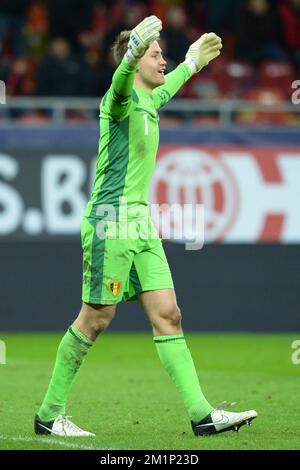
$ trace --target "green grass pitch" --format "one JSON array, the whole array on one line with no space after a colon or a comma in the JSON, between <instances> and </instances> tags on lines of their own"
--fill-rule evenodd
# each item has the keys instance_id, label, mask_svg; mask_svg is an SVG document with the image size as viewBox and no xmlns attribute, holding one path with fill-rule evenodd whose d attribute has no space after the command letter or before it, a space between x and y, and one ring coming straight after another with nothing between
<instances>
[{"instance_id":1,"label":"green grass pitch","mask_svg":"<svg viewBox=\"0 0 300 470\"><path fill-rule=\"evenodd\" d=\"M299 422L300 410L299 393L300 365L293 365L291 360L293 340L300 339L300 334L281 335L185 334L194 359L204 392L213 405L224 401L237 403L230 410L256 409L259 415L251 427L243 426L239 433L231 432L203 438L194 436L191 431L189 420L174 384L160 365L151 334L114 334L107 331L95 344L82 368L69 398L67 412L79 426L96 433L95 438L63 438L51 436L34 436L32 422L48 384L58 343L61 335L57 334L2 334L1 339L5 341L7 350L7 364L0 367L0 449L76 449L129 450L134 449L151 450L262 449L300 449L300 429Z\"/></svg>"}]
</instances>

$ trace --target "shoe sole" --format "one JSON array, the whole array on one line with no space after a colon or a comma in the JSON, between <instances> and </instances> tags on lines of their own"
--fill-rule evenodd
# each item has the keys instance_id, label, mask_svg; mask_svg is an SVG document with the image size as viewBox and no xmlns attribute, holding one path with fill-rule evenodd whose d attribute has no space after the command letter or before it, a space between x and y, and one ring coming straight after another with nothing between
<instances>
[{"instance_id":1,"label":"shoe sole","mask_svg":"<svg viewBox=\"0 0 300 470\"><path fill-rule=\"evenodd\" d=\"M96 436L96 435L92 433L80 435L76 434L77 435L68 435L54 431L50 428L46 427L46 426L39 422L40 423L37 423L34 430L36 435L45 435L43 436L49 435L47 436L51 435L61 437L92 437Z\"/></svg>"},{"instance_id":2,"label":"shoe sole","mask_svg":"<svg viewBox=\"0 0 300 470\"><path fill-rule=\"evenodd\" d=\"M95 437L96 435L92 433L91 434L87 434L79 435L80 434L68 435L53 431L47 428L44 428L49 432L42 433L44 432L39 432L35 431L35 434L39 435L50 436L50 435L60 437Z\"/></svg>"},{"instance_id":3,"label":"shoe sole","mask_svg":"<svg viewBox=\"0 0 300 470\"><path fill-rule=\"evenodd\" d=\"M237 424L228 427L219 431L213 429L212 430L213 426L207 426L207 428L206 429L203 425L203 429L199 428L197 428L193 429L195 435L198 436L205 436L223 433L223 432L232 431L239 432L239 430L242 426L246 425L251 426L252 422L256 417L256 416L244 420Z\"/></svg>"}]
</instances>

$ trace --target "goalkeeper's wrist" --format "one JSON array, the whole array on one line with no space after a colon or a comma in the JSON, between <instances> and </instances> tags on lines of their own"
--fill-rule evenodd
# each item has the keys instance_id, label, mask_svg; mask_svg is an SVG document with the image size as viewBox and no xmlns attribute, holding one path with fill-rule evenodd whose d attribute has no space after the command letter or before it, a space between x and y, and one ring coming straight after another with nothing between
<instances>
[{"instance_id":1,"label":"goalkeeper's wrist","mask_svg":"<svg viewBox=\"0 0 300 470\"><path fill-rule=\"evenodd\" d=\"M192 75L198 72L200 70L197 67L197 65L194 60L190 57L186 57L185 61L182 63L185 64L189 68L192 74Z\"/></svg>"},{"instance_id":2,"label":"goalkeeper's wrist","mask_svg":"<svg viewBox=\"0 0 300 470\"><path fill-rule=\"evenodd\" d=\"M125 61L128 65L133 67L136 66L139 60L139 58L134 56L131 49L128 48L124 56L124 59Z\"/></svg>"}]
</instances>

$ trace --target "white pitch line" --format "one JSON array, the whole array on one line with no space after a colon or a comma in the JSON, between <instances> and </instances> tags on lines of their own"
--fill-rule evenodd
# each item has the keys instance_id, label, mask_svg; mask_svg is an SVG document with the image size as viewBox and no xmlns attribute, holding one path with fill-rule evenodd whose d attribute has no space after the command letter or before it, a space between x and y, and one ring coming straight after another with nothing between
<instances>
[{"instance_id":1,"label":"white pitch line","mask_svg":"<svg viewBox=\"0 0 300 470\"><path fill-rule=\"evenodd\" d=\"M42 443L48 445L56 445L61 446L66 448L82 450L115 450L113 449L96 447L92 445L84 445L79 443L77 444L65 441L66 440L58 440L52 437L39 438L37 437L35 438L19 436L6 436L0 435L0 440L9 441L19 442L38 443Z\"/></svg>"}]
</instances>

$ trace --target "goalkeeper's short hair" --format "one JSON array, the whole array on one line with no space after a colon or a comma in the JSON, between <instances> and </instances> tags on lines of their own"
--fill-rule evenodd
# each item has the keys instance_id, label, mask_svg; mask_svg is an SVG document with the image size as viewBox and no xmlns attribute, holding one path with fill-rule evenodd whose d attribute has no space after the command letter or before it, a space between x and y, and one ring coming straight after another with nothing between
<instances>
[{"instance_id":1,"label":"goalkeeper's short hair","mask_svg":"<svg viewBox=\"0 0 300 470\"><path fill-rule=\"evenodd\" d=\"M128 43L130 38L131 31L127 30L123 30L125 31L120 32L118 36L116 38L114 42L112 47L114 60L115 60L116 65L120 64L127 50Z\"/></svg>"}]
</instances>

